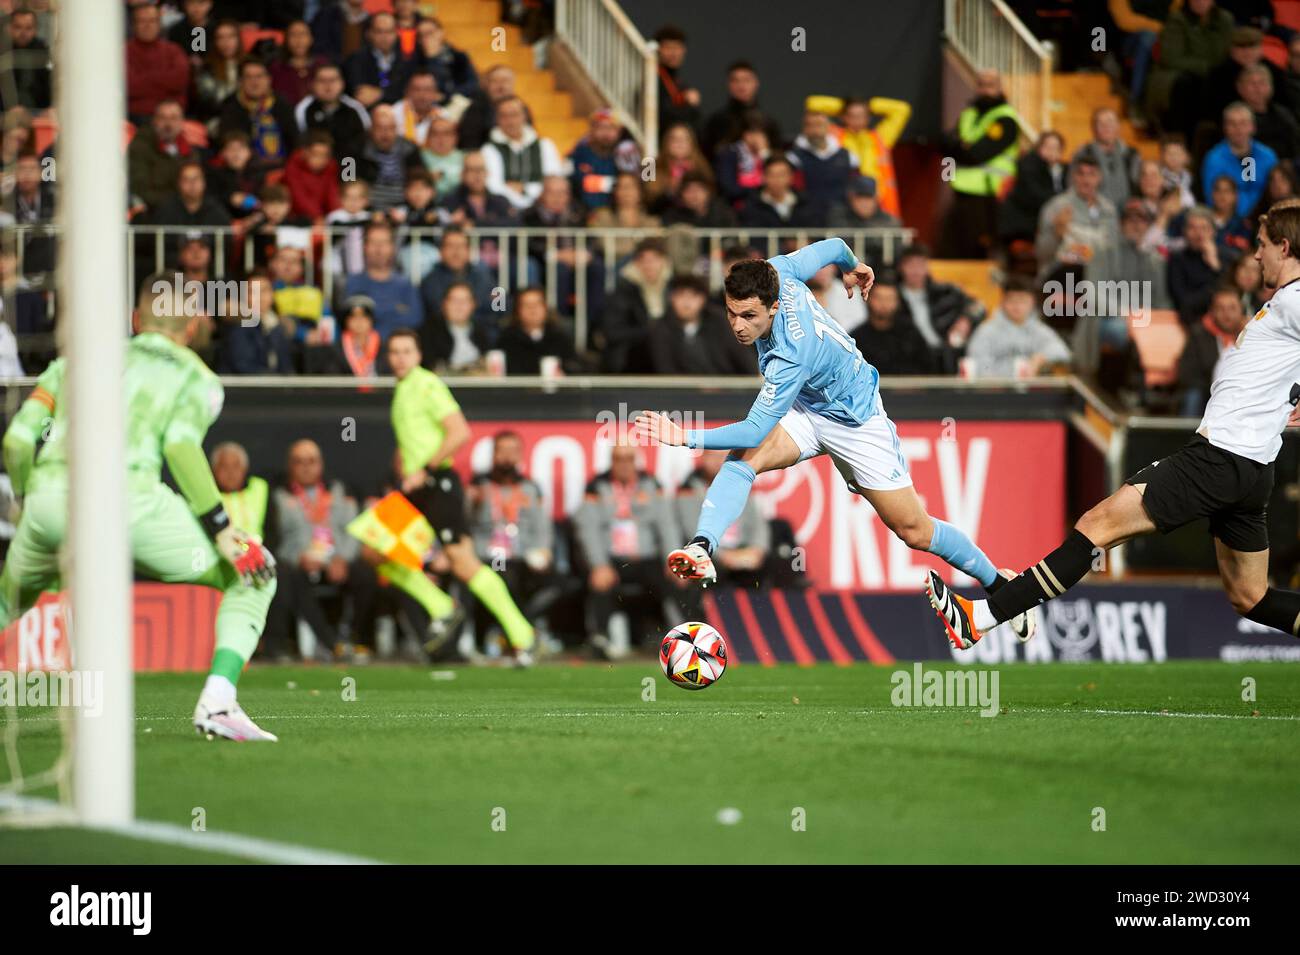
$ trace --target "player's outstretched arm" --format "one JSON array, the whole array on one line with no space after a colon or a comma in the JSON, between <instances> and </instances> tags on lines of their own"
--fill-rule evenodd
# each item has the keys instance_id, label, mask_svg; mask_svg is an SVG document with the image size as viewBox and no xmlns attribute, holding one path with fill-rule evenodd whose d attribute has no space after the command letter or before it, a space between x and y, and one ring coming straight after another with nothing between
<instances>
[{"instance_id":1,"label":"player's outstretched arm","mask_svg":"<svg viewBox=\"0 0 1300 955\"><path fill-rule=\"evenodd\" d=\"M167 444L164 448L164 458L180 490L204 529L212 539L218 554L233 566L246 586L264 585L275 578L275 561L269 550L244 531L231 524L202 448L196 442L181 440Z\"/></svg>"},{"instance_id":2,"label":"player's outstretched arm","mask_svg":"<svg viewBox=\"0 0 1300 955\"><path fill-rule=\"evenodd\" d=\"M806 374L800 365L787 361L773 361L769 367L763 386L745 419L716 428L684 430L664 414L651 411L640 412L634 420L634 432L640 440L655 444L707 450L734 450L758 447L789 410L806 378Z\"/></svg>"},{"instance_id":3,"label":"player's outstretched arm","mask_svg":"<svg viewBox=\"0 0 1300 955\"><path fill-rule=\"evenodd\" d=\"M25 493L34 463L35 453L43 431L52 419L53 401L46 403L46 399L37 390L21 406L4 435L3 442L3 462L16 497L22 497Z\"/></svg>"},{"instance_id":4,"label":"player's outstretched arm","mask_svg":"<svg viewBox=\"0 0 1300 955\"><path fill-rule=\"evenodd\" d=\"M806 282L827 265L836 265L846 274L855 271L861 264L846 243L841 238L830 238L813 243L787 255L777 256L770 261L780 274L792 277L802 282ZM869 268L863 266L869 272Z\"/></svg>"},{"instance_id":5,"label":"player's outstretched arm","mask_svg":"<svg viewBox=\"0 0 1300 955\"><path fill-rule=\"evenodd\" d=\"M39 444L42 439L48 438L61 388L64 360L57 357L38 379L36 386L24 401L6 431L3 440L3 461L16 499L25 494Z\"/></svg>"}]
</instances>

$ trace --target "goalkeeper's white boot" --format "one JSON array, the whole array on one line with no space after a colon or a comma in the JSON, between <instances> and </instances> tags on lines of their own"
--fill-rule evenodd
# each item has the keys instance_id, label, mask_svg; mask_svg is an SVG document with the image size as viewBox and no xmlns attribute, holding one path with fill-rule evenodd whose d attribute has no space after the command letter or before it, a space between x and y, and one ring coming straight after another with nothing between
<instances>
[{"instance_id":1,"label":"goalkeeper's white boot","mask_svg":"<svg viewBox=\"0 0 1300 955\"><path fill-rule=\"evenodd\" d=\"M717 577L716 569L708 551L702 544L692 541L683 547L672 551L667 558L667 565L670 572L684 580L698 582L706 588L716 583Z\"/></svg>"},{"instance_id":2,"label":"goalkeeper's white boot","mask_svg":"<svg viewBox=\"0 0 1300 955\"><path fill-rule=\"evenodd\" d=\"M234 741L261 742L275 742L279 740L275 735L261 729L250 719L235 700L222 701L205 692L200 698L195 710L193 720L196 731L208 739L220 738Z\"/></svg>"}]
</instances>

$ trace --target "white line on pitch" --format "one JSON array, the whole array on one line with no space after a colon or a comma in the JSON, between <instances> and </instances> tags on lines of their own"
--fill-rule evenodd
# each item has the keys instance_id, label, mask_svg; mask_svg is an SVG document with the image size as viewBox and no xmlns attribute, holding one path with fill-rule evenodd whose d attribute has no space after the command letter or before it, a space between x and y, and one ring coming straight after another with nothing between
<instances>
[{"instance_id":1,"label":"white line on pitch","mask_svg":"<svg viewBox=\"0 0 1300 955\"><path fill-rule=\"evenodd\" d=\"M267 863L305 865L363 865L384 864L377 860L222 831L197 832L174 824L147 820L136 820L125 825L88 827L79 825L67 807L49 799L0 794L0 811L16 810L38 813L51 813L51 822L139 840L228 855Z\"/></svg>"}]
</instances>

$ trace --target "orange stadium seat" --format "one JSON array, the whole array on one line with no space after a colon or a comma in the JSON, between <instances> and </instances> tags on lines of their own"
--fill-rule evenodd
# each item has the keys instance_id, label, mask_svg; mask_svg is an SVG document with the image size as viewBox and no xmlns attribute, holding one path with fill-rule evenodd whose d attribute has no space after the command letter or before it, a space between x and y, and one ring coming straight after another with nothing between
<instances>
[{"instance_id":1,"label":"orange stadium seat","mask_svg":"<svg viewBox=\"0 0 1300 955\"><path fill-rule=\"evenodd\" d=\"M1300 0L1273 0L1274 15L1277 23L1295 30L1300 30Z\"/></svg>"},{"instance_id":2,"label":"orange stadium seat","mask_svg":"<svg viewBox=\"0 0 1300 955\"><path fill-rule=\"evenodd\" d=\"M1263 45L1263 57L1280 68L1285 69L1287 65L1287 49L1285 45L1279 38L1269 35L1264 38Z\"/></svg>"},{"instance_id":3,"label":"orange stadium seat","mask_svg":"<svg viewBox=\"0 0 1300 955\"><path fill-rule=\"evenodd\" d=\"M1187 335L1174 310L1152 310L1149 323L1141 326L1130 323L1130 333L1136 347L1144 374L1145 382L1148 387L1172 386L1177 380L1178 363L1186 343Z\"/></svg>"},{"instance_id":4,"label":"orange stadium seat","mask_svg":"<svg viewBox=\"0 0 1300 955\"><path fill-rule=\"evenodd\" d=\"M249 52L260 40L269 39L278 45L283 45L283 31L246 26L241 28L241 42L245 52Z\"/></svg>"},{"instance_id":5,"label":"orange stadium seat","mask_svg":"<svg viewBox=\"0 0 1300 955\"><path fill-rule=\"evenodd\" d=\"M35 151L39 154L43 153L56 138L58 130L57 121L49 117L42 116L32 119L32 135Z\"/></svg>"}]
</instances>

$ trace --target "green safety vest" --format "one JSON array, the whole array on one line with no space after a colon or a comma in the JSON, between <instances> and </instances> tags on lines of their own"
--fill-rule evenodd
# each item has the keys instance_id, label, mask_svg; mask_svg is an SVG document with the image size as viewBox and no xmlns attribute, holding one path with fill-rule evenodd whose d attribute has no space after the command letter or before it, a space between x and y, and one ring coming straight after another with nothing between
<instances>
[{"instance_id":1,"label":"green safety vest","mask_svg":"<svg viewBox=\"0 0 1300 955\"><path fill-rule=\"evenodd\" d=\"M1005 149L981 166L969 166L956 169L953 176L952 186L955 191L966 194L980 196L997 196L1005 183L1015 175L1019 151L1018 134L1011 137ZM980 116L973 106L963 110L960 116L958 130L960 138L964 144L970 145L984 138L989 129L1004 118L1011 118L1019 131L1021 121L1012 106L1004 103Z\"/></svg>"},{"instance_id":2,"label":"green safety vest","mask_svg":"<svg viewBox=\"0 0 1300 955\"><path fill-rule=\"evenodd\" d=\"M240 491L220 494L221 499L233 525L260 539L263 535L265 518L267 511L269 489L266 481L258 477L250 477L244 489Z\"/></svg>"}]
</instances>

